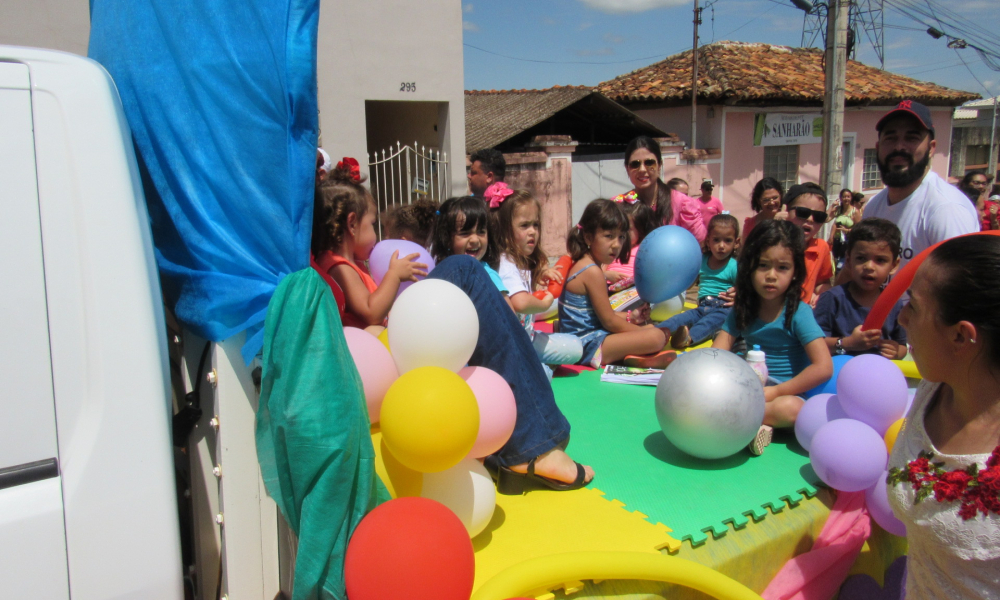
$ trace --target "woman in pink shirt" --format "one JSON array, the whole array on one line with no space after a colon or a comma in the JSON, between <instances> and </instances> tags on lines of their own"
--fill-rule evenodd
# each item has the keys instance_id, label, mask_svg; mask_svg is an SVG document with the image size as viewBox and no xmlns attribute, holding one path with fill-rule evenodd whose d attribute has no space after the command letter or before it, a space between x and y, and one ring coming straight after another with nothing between
<instances>
[{"instance_id":1,"label":"woman in pink shirt","mask_svg":"<svg viewBox=\"0 0 1000 600\"><path fill-rule=\"evenodd\" d=\"M657 223L681 226L689 231L701 242L705 239L706 229L699 201L676 190L671 190L660 178L662 159L659 144L647 136L639 136L627 144L625 155L625 164L630 181L634 187L632 191L612 198L616 202L632 202L639 201L655 210L657 218Z\"/></svg>"}]
</instances>

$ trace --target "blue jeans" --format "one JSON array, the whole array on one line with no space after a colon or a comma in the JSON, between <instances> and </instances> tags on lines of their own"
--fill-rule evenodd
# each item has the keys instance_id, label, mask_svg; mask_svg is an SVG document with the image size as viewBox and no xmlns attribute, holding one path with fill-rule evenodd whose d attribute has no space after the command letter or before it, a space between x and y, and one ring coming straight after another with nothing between
<instances>
[{"instance_id":1,"label":"blue jeans","mask_svg":"<svg viewBox=\"0 0 1000 600\"><path fill-rule=\"evenodd\" d=\"M465 255L453 255L438 263L428 277L447 281L459 287L470 297L477 311L479 322L479 338L469 362L470 366L483 366L500 374L512 388L517 408L517 418L513 434L506 444L487 461L506 466L521 464L565 443L569 439L570 425L555 403L553 392L531 340L484 270L473 257Z\"/></svg>"},{"instance_id":2,"label":"blue jeans","mask_svg":"<svg viewBox=\"0 0 1000 600\"><path fill-rule=\"evenodd\" d=\"M659 324L658 327L674 332L682 326L688 326L692 345L698 345L712 338L722 327L731 309L723 306L724 301L710 296L701 299L697 308L688 310L678 314Z\"/></svg>"}]
</instances>

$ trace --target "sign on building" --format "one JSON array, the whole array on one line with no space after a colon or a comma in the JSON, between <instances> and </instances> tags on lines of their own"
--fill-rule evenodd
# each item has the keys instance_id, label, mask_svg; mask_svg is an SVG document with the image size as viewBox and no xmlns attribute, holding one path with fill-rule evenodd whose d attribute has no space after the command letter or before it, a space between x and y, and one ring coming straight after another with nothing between
<instances>
[{"instance_id":1,"label":"sign on building","mask_svg":"<svg viewBox=\"0 0 1000 600\"><path fill-rule=\"evenodd\" d=\"M822 139L823 124L822 115L818 113L756 113L754 121L754 146L777 146L819 143Z\"/></svg>"}]
</instances>

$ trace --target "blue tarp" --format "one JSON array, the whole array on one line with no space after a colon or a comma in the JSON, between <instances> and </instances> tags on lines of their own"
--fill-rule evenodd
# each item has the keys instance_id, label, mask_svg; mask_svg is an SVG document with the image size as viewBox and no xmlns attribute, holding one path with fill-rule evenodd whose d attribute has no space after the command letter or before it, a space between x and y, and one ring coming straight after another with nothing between
<instances>
[{"instance_id":1,"label":"blue tarp","mask_svg":"<svg viewBox=\"0 0 1000 600\"><path fill-rule=\"evenodd\" d=\"M116 83L133 135L151 219L157 259L166 299L182 322L203 338L218 341L247 330L243 355L247 363L261 350L265 315L270 298L284 275L308 267L318 123L316 80L316 46L319 0L244 0L230 3L200 0L91 0L91 31L89 55L107 69Z\"/></svg>"}]
</instances>

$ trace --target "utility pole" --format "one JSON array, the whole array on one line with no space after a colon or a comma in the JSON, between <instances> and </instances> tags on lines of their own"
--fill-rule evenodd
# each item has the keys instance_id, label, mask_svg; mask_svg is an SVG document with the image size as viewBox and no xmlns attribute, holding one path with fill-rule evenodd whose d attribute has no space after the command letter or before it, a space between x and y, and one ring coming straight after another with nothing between
<instances>
[{"instance_id":1,"label":"utility pole","mask_svg":"<svg viewBox=\"0 0 1000 600\"><path fill-rule=\"evenodd\" d=\"M996 136L996 128L998 101L999 96L995 96L993 99L993 113L991 130L990 147L988 169L987 174L990 178L995 180L997 173L997 160L995 152Z\"/></svg>"},{"instance_id":2,"label":"utility pole","mask_svg":"<svg viewBox=\"0 0 1000 600\"><path fill-rule=\"evenodd\" d=\"M699 0L694 0L694 27L692 61L692 95L691 102L692 106L691 123L691 132L690 149L693 150L697 147L696 138L697 106L698 82L698 46L699 42L698 31L698 27L701 22L701 10L699 7Z\"/></svg>"},{"instance_id":3,"label":"utility pole","mask_svg":"<svg viewBox=\"0 0 1000 600\"><path fill-rule=\"evenodd\" d=\"M829 198L835 196L843 186L842 177L842 162L843 126L846 85L846 63L847 29L850 0L828 0L827 40L825 55L825 92L823 110L823 139L821 157L821 183Z\"/></svg>"}]
</instances>

